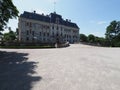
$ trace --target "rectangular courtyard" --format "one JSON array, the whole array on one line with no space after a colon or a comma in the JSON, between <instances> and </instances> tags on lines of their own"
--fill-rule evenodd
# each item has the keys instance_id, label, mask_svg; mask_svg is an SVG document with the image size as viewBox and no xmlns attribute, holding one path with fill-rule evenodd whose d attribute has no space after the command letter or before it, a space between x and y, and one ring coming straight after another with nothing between
<instances>
[{"instance_id":1,"label":"rectangular courtyard","mask_svg":"<svg viewBox=\"0 0 120 90\"><path fill-rule=\"evenodd\" d=\"M73 44L69 46L71 47L63 48L42 49L0 49L0 90L120 90L120 48L112 48L98 47L79 44Z\"/></svg>"}]
</instances>

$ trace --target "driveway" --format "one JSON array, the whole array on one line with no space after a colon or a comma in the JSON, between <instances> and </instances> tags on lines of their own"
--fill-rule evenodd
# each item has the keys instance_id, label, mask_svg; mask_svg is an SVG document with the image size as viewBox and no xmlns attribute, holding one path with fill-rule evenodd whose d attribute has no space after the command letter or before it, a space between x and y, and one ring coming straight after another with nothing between
<instances>
[{"instance_id":1,"label":"driveway","mask_svg":"<svg viewBox=\"0 0 120 90\"><path fill-rule=\"evenodd\" d=\"M118 48L111 48L97 47L79 44L74 44L69 47L65 48L47 49L0 49L0 90L120 90L120 49Z\"/></svg>"}]
</instances>

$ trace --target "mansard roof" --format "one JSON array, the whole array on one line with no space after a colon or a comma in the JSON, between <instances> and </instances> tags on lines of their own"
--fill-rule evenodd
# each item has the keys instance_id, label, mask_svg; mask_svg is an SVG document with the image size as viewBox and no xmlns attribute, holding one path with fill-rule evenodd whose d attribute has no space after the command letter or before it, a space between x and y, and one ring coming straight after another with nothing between
<instances>
[{"instance_id":1,"label":"mansard roof","mask_svg":"<svg viewBox=\"0 0 120 90\"><path fill-rule=\"evenodd\" d=\"M27 19L31 19L41 21L49 23L56 23L56 19L59 19L59 24L62 25L69 26L67 27L79 28L76 23L74 23L68 20L64 20L61 15L59 15L55 13L51 13L50 15L46 15L46 16L42 14L38 14L34 12L34 13L27 12L25 11L24 13L20 15L20 17L27 18Z\"/></svg>"}]
</instances>

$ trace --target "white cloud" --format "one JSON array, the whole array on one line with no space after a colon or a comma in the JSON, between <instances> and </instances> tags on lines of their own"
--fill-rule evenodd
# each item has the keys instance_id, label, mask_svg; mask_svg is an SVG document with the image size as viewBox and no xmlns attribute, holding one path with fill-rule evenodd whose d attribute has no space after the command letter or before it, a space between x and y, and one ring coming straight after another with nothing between
<instances>
[{"instance_id":1,"label":"white cloud","mask_svg":"<svg viewBox=\"0 0 120 90\"><path fill-rule=\"evenodd\" d=\"M105 21L98 21L97 24L100 25L108 23Z\"/></svg>"},{"instance_id":2,"label":"white cloud","mask_svg":"<svg viewBox=\"0 0 120 90\"><path fill-rule=\"evenodd\" d=\"M107 23L107 21L98 21L92 20L88 23L95 24L102 25Z\"/></svg>"}]
</instances>

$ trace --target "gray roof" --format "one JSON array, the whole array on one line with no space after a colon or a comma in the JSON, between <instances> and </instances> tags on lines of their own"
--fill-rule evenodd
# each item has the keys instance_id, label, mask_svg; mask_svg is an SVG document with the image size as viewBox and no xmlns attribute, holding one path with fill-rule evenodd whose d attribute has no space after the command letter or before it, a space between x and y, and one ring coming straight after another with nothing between
<instances>
[{"instance_id":1,"label":"gray roof","mask_svg":"<svg viewBox=\"0 0 120 90\"><path fill-rule=\"evenodd\" d=\"M35 13L32 13L24 11L24 13L20 15L20 17L27 18L27 19L31 19L41 21L49 23L51 22L52 23L56 23L56 18L59 18L59 24L62 25L69 26L67 27L79 28L76 23L71 22L67 20L62 19L62 16L55 13L51 13L50 15L45 15L47 16Z\"/></svg>"}]
</instances>

